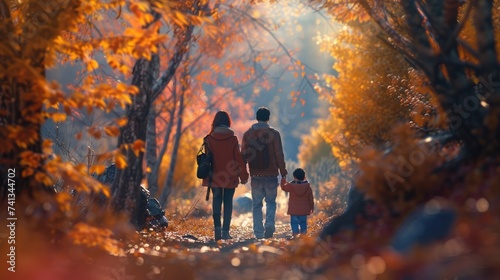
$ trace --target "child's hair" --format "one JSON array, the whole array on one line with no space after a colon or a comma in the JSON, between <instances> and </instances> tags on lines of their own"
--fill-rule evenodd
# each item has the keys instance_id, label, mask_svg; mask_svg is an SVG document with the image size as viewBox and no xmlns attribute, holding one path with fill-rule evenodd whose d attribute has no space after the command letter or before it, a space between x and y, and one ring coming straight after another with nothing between
<instances>
[{"instance_id":1,"label":"child's hair","mask_svg":"<svg viewBox=\"0 0 500 280\"><path fill-rule=\"evenodd\" d=\"M302 168L298 168L294 170L293 175L296 179L300 180L304 180L305 176L305 172Z\"/></svg>"}]
</instances>

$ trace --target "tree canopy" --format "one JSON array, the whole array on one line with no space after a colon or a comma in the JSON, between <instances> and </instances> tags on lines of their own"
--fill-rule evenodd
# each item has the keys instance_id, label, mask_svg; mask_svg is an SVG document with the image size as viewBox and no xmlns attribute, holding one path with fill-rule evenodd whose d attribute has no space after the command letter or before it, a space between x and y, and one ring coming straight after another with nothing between
<instances>
[{"instance_id":1,"label":"tree canopy","mask_svg":"<svg viewBox=\"0 0 500 280\"><path fill-rule=\"evenodd\" d=\"M358 278L362 279L465 278L486 278L499 275L499 207L500 71L500 2L488 0L396 1L362 0L259 1L233 0L86 0L0 0L0 182L0 215L8 226L7 242L0 243L1 252L7 252L9 267L0 274L12 272L18 262L19 279L40 275L54 278L110 276L117 278L138 277L186 277L191 279L216 275L233 278ZM252 240L252 215L240 209L250 208L251 183L239 186L235 194L234 241L212 241L210 207L201 203L205 190L195 176L196 154L217 110L227 110L233 121L231 127L239 139L255 120L255 108L264 105L271 109L271 125L280 131L286 148L288 173L301 166L314 189L316 211L310 215L310 233L297 237L288 235L290 218L285 215L288 198L278 189L277 237L266 240ZM143 209L145 188L166 212L170 227L160 231L143 227L153 219ZM60 267L45 264L47 259L68 260Z\"/></svg>"}]
</instances>

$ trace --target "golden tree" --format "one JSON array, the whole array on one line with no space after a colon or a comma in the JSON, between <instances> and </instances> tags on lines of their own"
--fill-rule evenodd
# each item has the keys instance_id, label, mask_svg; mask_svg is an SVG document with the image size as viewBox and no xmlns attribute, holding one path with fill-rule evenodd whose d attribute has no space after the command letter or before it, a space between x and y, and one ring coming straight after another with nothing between
<instances>
[{"instance_id":1,"label":"golden tree","mask_svg":"<svg viewBox=\"0 0 500 280\"><path fill-rule=\"evenodd\" d=\"M140 132L135 130L144 112L142 103L148 104L145 93L145 83L151 83L144 74L150 61L155 61L154 57L159 45L166 37L158 32L162 24L161 19L167 19L176 28L178 46L166 74L160 77L152 89L150 97L158 96L169 79L170 72L174 71L180 61L190 37L183 36L190 30L185 28L188 22L198 24L202 21L199 15L189 15L191 6L187 9L176 2L109 1L0 1L0 29L3 40L0 44L0 78L2 92L0 105L1 123L0 134L5 144L1 145L2 167L15 171L15 182L8 188L8 177L2 177L2 198L7 198L7 193L24 193L33 195L42 189L53 191L54 178L62 178L65 184L78 191L103 190L109 197L109 191L86 175L90 173L101 173L105 167L98 164L89 169L84 165L65 162L58 156L52 156L50 139L42 141L41 126L48 117L58 123L84 109L88 114L96 109L108 113L118 107L126 109L129 119L119 119L116 124L102 127L92 125L86 132L97 139L106 135L112 137L119 136L119 149L100 156L100 160L108 158L115 161L120 168L127 166L136 167L133 156L139 157L144 147ZM132 79L131 85L117 80L112 81L98 78L92 75L84 75L82 83L72 87L70 93L64 93L58 83L49 81L46 76L46 70L57 65L61 58L63 62L78 62L84 65L85 70L90 73L105 66ZM118 30L118 35L114 35L116 31L109 27L109 16L111 12L126 19L122 30ZM48 199L60 207L69 201L69 193L63 192L50 198L37 196L41 204ZM139 189L123 186L115 195L118 201L126 196L127 191L133 192ZM105 32L98 32L98 36L84 36L88 28L107 28ZM105 61L98 62L96 56L99 52L104 55ZM119 211L126 204L114 204ZM131 71L129 61L137 61ZM141 171L132 174L142 177Z\"/></svg>"},{"instance_id":2,"label":"golden tree","mask_svg":"<svg viewBox=\"0 0 500 280\"><path fill-rule=\"evenodd\" d=\"M350 21L365 21L369 19L378 25L383 32L382 38L389 43L410 62L411 66L420 71L426 78L435 95L440 108L446 115L448 128L464 143L464 153L470 157L477 157L497 151L498 130L496 121L498 114L496 107L498 91L494 88L498 70L498 44L496 40L497 34L494 28L494 22L498 21L497 3L492 1L469 1L464 4L457 0L423 2L419 1L396 1L388 2L373 0L333 1L317 1L338 18Z\"/></svg>"},{"instance_id":3,"label":"golden tree","mask_svg":"<svg viewBox=\"0 0 500 280\"><path fill-rule=\"evenodd\" d=\"M75 116L81 111L91 112L97 110L108 112L116 108L124 108L132 103L132 98L138 91L136 86L118 81L110 82L87 75L80 85L76 85L67 93L58 82L47 79L47 70L58 66L61 61L80 63L87 72L91 72L106 64L125 75L131 72L125 61L130 58L149 58L154 51L154 46L165 38L157 33L160 26L154 24L147 29L139 29L127 24L122 33L96 37L82 36L105 13L114 11L119 15L127 16L130 20L145 21L139 12L143 8L144 2L127 1L129 9L124 9L125 1L29 1L0 1L0 90L0 116L1 158L2 175L1 199L18 212L9 215L26 215L18 230L20 238L27 232L26 227L39 226L39 234L49 233L57 241L67 238L76 243L99 247L117 253L118 243L112 240L113 231L94 227L112 227L115 220L107 212L93 215L93 223L83 224L78 214L79 210L69 192L56 192L53 186L56 179L61 179L63 184L79 192L100 192L109 197L109 190L87 175L94 172L99 173L105 168L97 165L88 169L86 165L66 161L51 151L52 141L42 138L41 126L49 119L59 123ZM88 133L97 139L105 135L116 136L120 133L118 127L125 125L122 121L105 127L88 127ZM113 151L105 156L113 159L120 164L124 163L123 154ZM99 63L94 55L99 52L105 54L106 60ZM89 239L82 237L88 231L95 233L96 239ZM32 242L25 242L24 248L29 247ZM130 146L134 151L141 147Z\"/></svg>"},{"instance_id":4,"label":"golden tree","mask_svg":"<svg viewBox=\"0 0 500 280\"><path fill-rule=\"evenodd\" d=\"M170 60L166 69L159 74L159 57L157 53L144 57L136 56L136 60L132 70L131 84L138 88L138 93L132 97L131 103L126 109L126 124L120 128L118 146L125 159L124 163L117 162L119 168L112 186L114 209L118 212L130 212L131 220L136 227L141 227L137 215L137 200L140 190L139 186L143 177L143 161L146 137L148 116L153 103L171 81L189 48L191 42L195 24L201 24L206 13L213 13L212 8L207 1L194 1L180 2L174 1L169 3L153 2L130 7L141 20L138 30L157 35L164 21L167 26L173 30L172 34L175 45L175 50L170 56ZM157 51L159 42L153 45L152 50Z\"/></svg>"},{"instance_id":5,"label":"golden tree","mask_svg":"<svg viewBox=\"0 0 500 280\"><path fill-rule=\"evenodd\" d=\"M105 52L112 53L120 52L127 54L145 55L150 51L145 49L141 50L134 48L139 41L148 43L156 38L146 38L143 33L120 37L112 37L95 40L80 40L75 36L81 27L86 25L88 17L100 10L119 9L121 1L111 1L104 3L97 1L51 1L44 3L37 1L1 1L0 6L0 28L2 37L0 57L2 62L0 72L2 94L1 99L1 125L0 132L3 143L1 150L3 167L16 170L16 193L31 193L44 188L49 189L52 184L49 174L60 173L77 187L89 188L76 176L87 173L80 167L75 168L62 162L57 157L43 166L50 152L51 141L42 141L40 127L48 117L61 122L73 109L82 108L104 108L112 106L124 106L130 101L129 94L135 92L135 88L119 83L117 87L96 83L92 79L86 80L83 87L68 96L64 95L59 85L46 79L46 69L55 66L58 55L83 62L88 72L99 66L91 56L93 49L101 49ZM2 184L2 198L6 195L6 184ZM45 111L44 108L56 108L61 111ZM128 43L131 48L124 48Z\"/></svg>"},{"instance_id":6,"label":"golden tree","mask_svg":"<svg viewBox=\"0 0 500 280\"><path fill-rule=\"evenodd\" d=\"M386 147L392 137L392 128L398 123L412 121L412 117L420 116L432 108L428 103L429 97L423 84L415 71L409 71L410 66L398 52L386 42L381 40L381 30L371 22L347 25L334 37L327 36L317 38L319 44L337 60L334 67L339 76L325 76L323 86L318 88L322 97L331 103L329 119L320 122L320 130L322 135L332 147L334 155L339 158L344 166L352 160L357 160L363 147L374 145L378 147ZM420 114L411 114L416 107L422 107ZM423 126L422 121L414 126Z\"/></svg>"},{"instance_id":7,"label":"golden tree","mask_svg":"<svg viewBox=\"0 0 500 280\"><path fill-rule=\"evenodd\" d=\"M418 72L418 76L410 76L412 83L401 86L407 90L413 90L422 82L431 89L435 106L430 118L413 116L414 124L425 125L427 121L446 132L455 142L447 142L451 138L426 133L417 133L408 125L395 127L389 149L368 148L360 156L359 167L361 171L355 182L358 190L348 210L330 223L321 234L324 238L350 226L358 225L354 234L354 241L361 242L369 232L371 239L358 246L365 248L376 248L393 271L389 271L384 275L390 278L417 274L416 270L431 266L432 253L422 250L417 253L407 251L404 264L393 266L400 255L385 255L378 244L387 244L404 219L414 223L417 218L407 216L410 212L426 203L438 205L439 210L448 209L455 215L454 228L473 228L488 234L496 234L499 225L494 213L498 212L497 200L500 194L495 186L499 183L498 168L499 135L498 76L499 72L498 59L498 30L494 27L500 17L498 1L460 1L456 0L434 1L388 1L369 0L333 1L318 1L338 19L357 23L371 21L383 31L379 39L389 44ZM486 277L487 271L498 266L499 259L491 255L489 251L476 235L465 237L464 244L477 254L491 261L482 264L482 270L471 272L479 278ZM470 275L471 267L462 265L463 252L451 257L453 271L443 268L443 275ZM459 231L451 229L445 234L451 241L461 238ZM417 240L409 238L406 242L410 245L424 245ZM439 246L443 245L432 232L428 238L434 238ZM366 203L365 198L373 199L374 204ZM369 217L359 223L358 216ZM475 203L472 211L466 202ZM411 98L419 95L409 92Z\"/></svg>"}]
</instances>

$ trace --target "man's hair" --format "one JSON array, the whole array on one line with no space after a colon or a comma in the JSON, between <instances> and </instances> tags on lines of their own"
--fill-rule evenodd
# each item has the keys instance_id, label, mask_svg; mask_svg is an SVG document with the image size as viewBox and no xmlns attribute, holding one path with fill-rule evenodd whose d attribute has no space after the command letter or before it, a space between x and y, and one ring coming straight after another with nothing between
<instances>
[{"instance_id":1,"label":"man's hair","mask_svg":"<svg viewBox=\"0 0 500 280\"><path fill-rule=\"evenodd\" d=\"M258 121L269 121L270 116L270 112L268 108L266 107L261 107L257 110L256 115L257 122Z\"/></svg>"},{"instance_id":2,"label":"man's hair","mask_svg":"<svg viewBox=\"0 0 500 280\"><path fill-rule=\"evenodd\" d=\"M296 179L300 180L304 180L305 178L305 172L302 168L298 168L294 170L293 175Z\"/></svg>"}]
</instances>

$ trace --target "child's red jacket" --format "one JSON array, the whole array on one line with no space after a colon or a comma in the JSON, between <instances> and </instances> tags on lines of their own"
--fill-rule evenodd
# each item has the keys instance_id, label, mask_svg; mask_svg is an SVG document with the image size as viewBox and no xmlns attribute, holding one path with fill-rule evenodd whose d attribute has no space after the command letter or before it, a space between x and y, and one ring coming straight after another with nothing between
<instances>
[{"instance_id":1,"label":"child's red jacket","mask_svg":"<svg viewBox=\"0 0 500 280\"><path fill-rule=\"evenodd\" d=\"M297 216L310 215L314 210L314 202L312 190L308 181L294 181L287 183L284 177L281 182L281 186L282 190L290 193L287 214Z\"/></svg>"}]
</instances>

